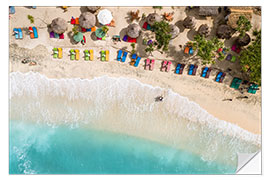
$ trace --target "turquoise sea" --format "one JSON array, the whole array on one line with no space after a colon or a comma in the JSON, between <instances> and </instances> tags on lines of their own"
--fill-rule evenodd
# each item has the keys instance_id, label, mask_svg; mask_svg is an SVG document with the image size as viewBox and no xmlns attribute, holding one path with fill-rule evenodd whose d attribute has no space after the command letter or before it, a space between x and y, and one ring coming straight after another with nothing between
<instances>
[{"instance_id":1,"label":"turquoise sea","mask_svg":"<svg viewBox=\"0 0 270 180\"><path fill-rule=\"evenodd\" d=\"M10 89L9 168L10 174L231 174L235 173L237 166L237 153L247 153L256 152L260 147L260 136L252 134L236 126L215 118L197 105L186 98L172 92L168 93L163 103L154 102L154 97L163 92L162 88L149 86L132 79L103 77L91 80L71 79L49 79L39 73L10 73ZM133 135L143 133L145 137L157 137L156 139L144 138Z\"/></svg>"}]
</instances>

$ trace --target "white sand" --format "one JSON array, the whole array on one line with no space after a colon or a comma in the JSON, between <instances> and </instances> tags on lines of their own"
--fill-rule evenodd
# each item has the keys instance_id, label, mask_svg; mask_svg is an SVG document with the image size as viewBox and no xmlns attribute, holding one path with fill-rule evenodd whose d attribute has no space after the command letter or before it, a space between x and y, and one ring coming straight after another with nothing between
<instances>
[{"instance_id":1,"label":"white sand","mask_svg":"<svg viewBox=\"0 0 270 180\"><path fill-rule=\"evenodd\" d=\"M170 56L162 55L158 52L153 53L153 57L156 61L155 68L153 72L144 70L144 62L145 58L143 57L138 68L133 67L128 64L131 58L127 57L125 64L115 61L118 48L127 47L130 52L131 48L129 43L122 42L115 45L108 37L106 41L91 41L90 32L86 33L87 42L85 46L80 44L72 45L68 36L73 26L69 24L64 40L54 39L50 39L45 22L48 24L56 17L62 17L68 21L72 16L77 17L81 14L80 7L75 7L69 8L68 12L64 13L62 9L53 7L45 8L37 7L36 10L21 7L16 9L16 14L11 16L10 23L10 44L16 43L19 46L11 45L10 48L10 71L13 72L17 71L24 72L32 71L41 73L50 78L72 78L77 77L91 79L99 76L106 75L114 77L121 77L119 76L134 78L144 83L165 88L169 88L183 96L187 97L192 101L197 103L211 114L218 118L235 124L249 131L257 134L261 134L261 89L255 95L246 93L242 94L235 90L229 87L232 77L227 75L223 83L221 84L214 81L216 75L218 70L212 70L210 78L206 79L200 77L201 69L202 66L199 66L196 77L187 76L187 67L182 75L177 75L173 72L175 67L173 64L170 73L162 72L159 69L164 58L177 62L191 63L198 61L184 56L178 45L183 45L187 42L190 32L184 29L177 38L172 41L173 50ZM27 17L28 13L36 18L34 25L38 27L39 39L32 39L24 32L24 40L15 40L11 30L15 27L27 27L31 25ZM128 11L138 9L131 7L121 9L108 7L113 13L116 23L116 27L110 27L109 36L118 34L122 29L127 27L128 23L126 19ZM184 7L178 7L173 10L169 7L162 10L156 10L160 15L164 12L175 12L173 24L186 17L186 13L183 11ZM235 69L240 65L222 61L211 67L224 70L229 67L234 70L230 73L234 76L241 76ZM70 61L68 57L70 48L76 48L80 49L80 61ZM94 49L94 62L88 62L83 60L83 49ZM63 47L63 59L53 59L51 55L53 47ZM101 62L99 51L110 49L110 62ZM27 64L22 64L21 61L25 56L35 60L38 64L34 67ZM202 24L206 23L212 26L212 19L208 18L203 20L198 20L196 27ZM257 23L256 26L260 27L260 16L254 16L253 23ZM152 7L139 10L147 14L154 11ZM140 55L144 56L143 50L139 46L138 51ZM248 99L235 99L239 96L248 96ZM228 98L233 98L233 101L221 101Z\"/></svg>"}]
</instances>

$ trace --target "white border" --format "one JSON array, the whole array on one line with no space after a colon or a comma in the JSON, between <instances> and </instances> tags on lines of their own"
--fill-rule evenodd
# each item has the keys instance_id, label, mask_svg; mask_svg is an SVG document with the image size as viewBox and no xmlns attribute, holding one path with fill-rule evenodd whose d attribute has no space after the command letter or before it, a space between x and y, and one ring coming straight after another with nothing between
<instances>
[{"instance_id":1,"label":"white border","mask_svg":"<svg viewBox=\"0 0 270 180\"><path fill-rule=\"evenodd\" d=\"M9 2L5 1L1 3L1 43L2 41L1 50L1 65L0 63L1 71L1 84L2 84L0 96L1 96L1 122L0 126L1 150L0 154L1 156L1 167L0 167L2 179L14 178L27 179L35 178L44 179L57 179L61 178L68 179L80 178L85 179L93 178L98 179L110 178L111 179L147 179L151 178L159 179L163 178L170 179L188 178L193 179L197 178L210 180L215 179L248 179L260 178L263 179L270 179L269 162L270 159L269 154L269 143L270 141L268 137L270 137L269 132L270 125L269 110L270 105L268 100L270 91L268 78L270 77L267 73L269 70L270 59L266 50L270 49L269 45L270 41L269 34L270 29L269 24L270 11L268 10L269 6L268 0L225 0L227 1L219 0L187 0L176 3L176 0L139 0L133 1L123 0L119 1L113 0L100 0L96 1L76 0L68 0L64 2L59 0L43 0L37 3L36 0L13 0ZM231 5L236 6L262 6L263 11L262 16L263 23L262 36L263 37L262 44L263 49L262 52L262 79L263 105L262 103L263 117L263 133L262 154L263 158L262 163L263 164L262 169L263 176L259 175L217 175L219 176L207 175L162 175L146 176L148 175L135 176L131 175L125 176L108 175L104 176L98 175L91 176L79 175L74 175L70 176L66 175L62 176L62 175L55 176L51 175L47 176L36 175L32 176L13 176L8 175L8 164L9 162L8 149L8 83L8 35L8 5L23 6L28 6L32 5L41 6L73 5L71 6L93 5L112 6L116 5L123 6L174 6L206 5L215 6L213 5L227 6Z\"/></svg>"}]
</instances>

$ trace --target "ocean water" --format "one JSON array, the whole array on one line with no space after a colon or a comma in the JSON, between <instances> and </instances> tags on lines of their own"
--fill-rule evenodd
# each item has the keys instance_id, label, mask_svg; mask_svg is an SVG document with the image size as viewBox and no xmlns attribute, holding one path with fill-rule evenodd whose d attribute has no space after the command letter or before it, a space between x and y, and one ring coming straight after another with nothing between
<instances>
[{"instance_id":1,"label":"ocean water","mask_svg":"<svg viewBox=\"0 0 270 180\"><path fill-rule=\"evenodd\" d=\"M248 132L237 126L218 119L208 113L195 103L171 91L166 91L162 88L149 86L133 79L123 78L113 78L106 76L96 78L91 80L73 79L49 79L41 74L32 72L24 74L19 72L10 73L10 125L9 166L10 174L230 174L235 173L237 166L237 153L253 153L260 149L260 136ZM155 102L154 98L162 93L166 94L164 102Z\"/></svg>"}]
</instances>

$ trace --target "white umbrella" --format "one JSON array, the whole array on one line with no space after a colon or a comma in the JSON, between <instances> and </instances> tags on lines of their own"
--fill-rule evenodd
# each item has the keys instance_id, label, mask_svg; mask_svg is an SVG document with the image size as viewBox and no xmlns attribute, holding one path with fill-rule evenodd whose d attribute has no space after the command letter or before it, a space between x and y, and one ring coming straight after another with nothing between
<instances>
[{"instance_id":1,"label":"white umbrella","mask_svg":"<svg viewBox=\"0 0 270 180\"><path fill-rule=\"evenodd\" d=\"M109 24L110 24L113 18L113 17L110 11L106 9L102 10L98 13L97 17L99 22L100 23L104 25Z\"/></svg>"}]
</instances>

